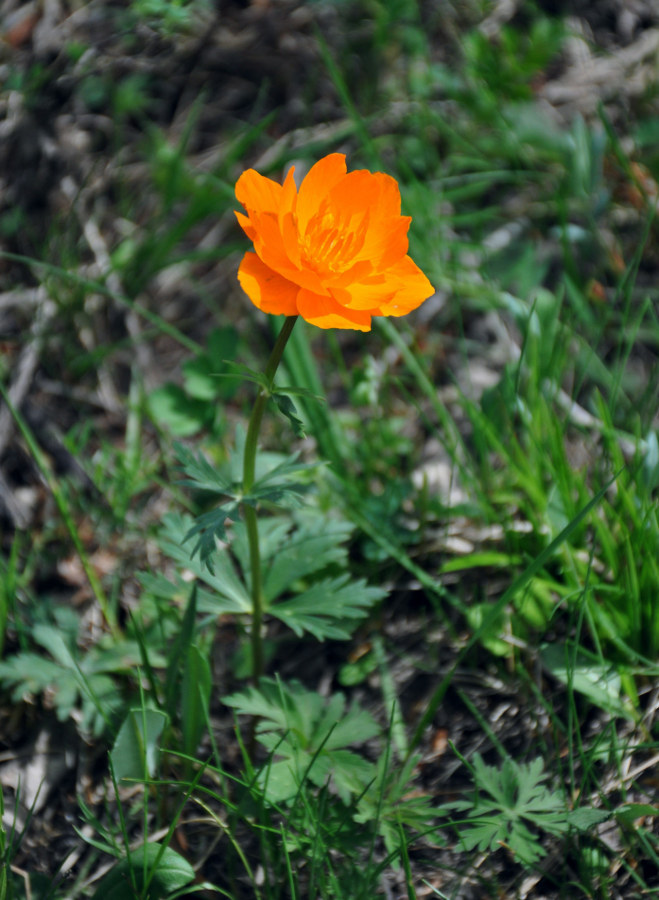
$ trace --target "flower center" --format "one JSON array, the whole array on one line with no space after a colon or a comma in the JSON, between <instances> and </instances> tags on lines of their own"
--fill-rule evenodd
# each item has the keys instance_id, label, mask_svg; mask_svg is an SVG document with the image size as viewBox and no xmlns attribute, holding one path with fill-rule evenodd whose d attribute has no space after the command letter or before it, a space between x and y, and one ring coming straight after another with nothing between
<instances>
[{"instance_id":1,"label":"flower center","mask_svg":"<svg viewBox=\"0 0 659 900\"><path fill-rule=\"evenodd\" d=\"M308 266L319 274L339 273L344 271L350 265L355 248L355 232L347 228L329 212L325 211L312 218L307 227L305 234L300 236L300 246L301 258Z\"/></svg>"}]
</instances>

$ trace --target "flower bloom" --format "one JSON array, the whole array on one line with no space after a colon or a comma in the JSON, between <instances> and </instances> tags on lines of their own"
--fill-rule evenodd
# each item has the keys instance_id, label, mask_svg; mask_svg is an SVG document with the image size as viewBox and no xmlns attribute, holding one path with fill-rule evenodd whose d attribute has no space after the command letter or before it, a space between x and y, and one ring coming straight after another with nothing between
<instances>
[{"instance_id":1,"label":"flower bloom","mask_svg":"<svg viewBox=\"0 0 659 900\"><path fill-rule=\"evenodd\" d=\"M252 169L243 172L236 185L236 196L248 214L236 213L239 223L256 250L245 254L238 271L239 283L255 305L266 313L300 316L320 328L342 328L369 331L372 316L399 316L410 312L435 292L431 283L407 254L410 217L400 215L400 190L394 177L362 170L347 173L344 154L334 153L323 158L312 167L297 190L291 167L282 186Z\"/></svg>"}]
</instances>

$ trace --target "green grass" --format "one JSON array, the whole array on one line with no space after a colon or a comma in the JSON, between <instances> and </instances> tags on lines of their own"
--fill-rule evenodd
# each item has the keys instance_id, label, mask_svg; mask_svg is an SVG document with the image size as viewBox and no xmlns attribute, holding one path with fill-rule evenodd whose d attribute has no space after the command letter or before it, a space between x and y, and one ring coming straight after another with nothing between
<instances>
[{"instance_id":1,"label":"green grass","mask_svg":"<svg viewBox=\"0 0 659 900\"><path fill-rule=\"evenodd\" d=\"M381 320L368 335L334 334L296 325L278 380L295 406L309 439L303 440L271 404L256 472L264 590L266 679L251 685L251 562L239 491L244 429L257 388L238 366L262 371L278 328L231 288L243 243L231 221L235 177L271 146L279 115L257 105L233 129L212 171L195 165L194 145L204 117L202 100L192 105L176 141L151 118L150 79L104 85L116 109L115 163L123 141L145 166L144 198L137 198L118 162L112 199L124 225L108 248L109 267L90 276L81 218L50 232L38 223L2 258L23 280L42 283L57 310L42 351L45 373L68 394L112 384L121 406L108 415L69 414L62 442L90 479L85 489L46 455L32 425L10 404L23 450L50 498L34 534L3 538L0 577L0 704L29 730L29 708L74 723L102 760L92 801L81 796L79 861L65 880L54 861L42 888L23 835L40 832L37 812L24 830L0 829L0 900L27 896L19 869L28 869L42 898L192 896L193 887L240 899L462 896L469 884L484 897L519 896L526 877L536 878L544 897L652 897L658 868L657 804L648 767L657 751L656 689L659 672L659 321L656 310L656 224L648 187L659 174L650 95L628 128L644 137L635 149L614 130L608 113L559 125L537 101L534 87L559 59L567 24L528 5L491 40L475 27L487 10L465 3L440 54L437 28L414 3L338 3L347 39L316 38L318 74L333 86L335 109L344 119L339 138L297 135L278 144L262 171L277 178L286 162L311 162L333 149L348 151L350 167L382 168L400 180L404 214L411 214L410 253L438 289L439 298L407 320ZM134 3L129 14L165 40L187 41L197 3ZM49 587L58 563L74 556L84 612ZM50 81L42 71L15 83L33 108ZM170 321L167 276L189 298ZM7 400L14 368L0 356L2 398ZM153 390L143 358L167 375ZM77 90L89 100L98 84L85 75ZM203 236L220 221L223 238L209 247ZM223 294L214 295L208 272L221 272ZM113 558L104 574L101 547Z\"/></svg>"}]
</instances>

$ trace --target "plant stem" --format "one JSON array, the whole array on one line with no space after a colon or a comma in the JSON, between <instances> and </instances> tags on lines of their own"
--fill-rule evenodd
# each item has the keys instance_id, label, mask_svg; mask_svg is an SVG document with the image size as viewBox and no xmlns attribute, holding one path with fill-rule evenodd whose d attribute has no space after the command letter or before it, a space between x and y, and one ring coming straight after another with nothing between
<instances>
[{"instance_id":1,"label":"plant stem","mask_svg":"<svg viewBox=\"0 0 659 900\"><path fill-rule=\"evenodd\" d=\"M258 528L256 510L251 504L244 504L244 515L249 547L251 578L252 610L252 630L251 635L252 657L252 681L257 687L264 669L262 634L263 611L264 603ZM261 423L276 371L281 360L284 350L298 316L291 316L286 318L266 366L265 372L268 388L260 388L250 419L244 448L243 469L243 495L248 494L254 484L256 453Z\"/></svg>"}]
</instances>

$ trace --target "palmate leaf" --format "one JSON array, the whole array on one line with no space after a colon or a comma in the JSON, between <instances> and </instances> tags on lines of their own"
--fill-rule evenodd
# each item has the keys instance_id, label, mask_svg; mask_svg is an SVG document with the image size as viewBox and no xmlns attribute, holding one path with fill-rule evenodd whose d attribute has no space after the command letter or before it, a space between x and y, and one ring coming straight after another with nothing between
<instances>
[{"instance_id":1,"label":"palmate leaf","mask_svg":"<svg viewBox=\"0 0 659 900\"><path fill-rule=\"evenodd\" d=\"M258 525L264 580L265 612L278 619L300 636L306 631L319 640L349 638L357 623L365 618L373 606L386 595L386 590L368 585L364 580L354 580L343 570L347 561L346 541L354 527L344 520L329 519L317 510L306 507L292 518L282 516L260 519ZM205 543L201 553L184 542L206 524L206 518L195 521L188 516L169 514L164 517L163 528L159 541L162 550L183 569L196 576L205 586L199 590L199 610L216 615L227 613L250 614L252 609L249 550L244 523L238 522L234 525L232 548L216 548L214 535L208 531L201 536ZM165 576L141 575L141 582L154 596L184 602L189 590L189 582L180 575ZM235 561L239 563L241 575Z\"/></svg>"},{"instance_id":2,"label":"palmate leaf","mask_svg":"<svg viewBox=\"0 0 659 900\"><path fill-rule=\"evenodd\" d=\"M320 788L330 783L344 802L348 804L352 795L361 793L373 777L374 765L357 753L346 749L333 751L323 752L315 757L275 735L264 735L261 742L268 750L287 758L269 762L258 779L271 803L280 803L293 799L305 780Z\"/></svg>"},{"instance_id":3,"label":"palmate leaf","mask_svg":"<svg viewBox=\"0 0 659 900\"><path fill-rule=\"evenodd\" d=\"M304 496L312 491L314 486L310 484L281 482L280 484L256 486L242 498L243 502L255 507L262 501L282 508L295 509L302 507L305 503Z\"/></svg>"},{"instance_id":4,"label":"palmate leaf","mask_svg":"<svg viewBox=\"0 0 659 900\"><path fill-rule=\"evenodd\" d=\"M326 638L342 640L349 639L357 621L365 618L372 606L387 594L385 590L367 585L363 579L353 582L348 574L337 578L325 579L316 583L306 590L286 600L271 604L268 608L269 613L283 622L300 637L305 630L321 641Z\"/></svg>"},{"instance_id":5,"label":"palmate leaf","mask_svg":"<svg viewBox=\"0 0 659 900\"><path fill-rule=\"evenodd\" d=\"M233 498L220 504L214 509L197 517L183 538L183 544L195 536L198 541L192 546L191 559L199 554L200 560L210 573L214 574L214 559L217 548L216 541L227 542L226 525L227 521L238 522L240 515L240 505Z\"/></svg>"},{"instance_id":6,"label":"palmate leaf","mask_svg":"<svg viewBox=\"0 0 659 900\"><path fill-rule=\"evenodd\" d=\"M267 604L274 600L298 582L324 570L333 565L344 567L347 561L347 542L355 527L345 520L330 518L310 506L294 512L293 516L276 516L260 519L258 523L261 556L264 573L264 593ZM232 548L244 572L249 571L249 549L246 532L243 523L235 525Z\"/></svg>"},{"instance_id":7,"label":"palmate leaf","mask_svg":"<svg viewBox=\"0 0 659 900\"><path fill-rule=\"evenodd\" d=\"M509 846L519 861L526 866L534 866L545 854L545 850L540 844L538 838L526 826L522 821L507 821L499 816L495 817L484 816L475 819L469 829L461 834L463 847L467 850L472 850L477 847L481 852L498 849L502 845Z\"/></svg>"},{"instance_id":8,"label":"palmate leaf","mask_svg":"<svg viewBox=\"0 0 659 900\"><path fill-rule=\"evenodd\" d=\"M0 662L0 682L15 688L13 698L17 703L26 695L31 694L36 695L57 682L60 677L62 670L58 664L38 654L29 652L24 652L10 657Z\"/></svg>"},{"instance_id":9,"label":"palmate leaf","mask_svg":"<svg viewBox=\"0 0 659 900\"><path fill-rule=\"evenodd\" d=\"M260 773L259 780L270 802L283 802L294 797L305 779L318 786L331 782L346 803L353 794L360 792L373 776L373 765L347 747L366 741L377 735L380 729L368 713L354 706L346 710L345 696L336 693L328 701L294 681L286 685L280 681L263 678L258 688L250 687L247 691L225 698L224 702L236 709L238 713L258 717L257 739L273 756Z\"/></svg>"},{"instance_id":10,"label":"palmate leaf","mask_svg":"<svg viewBox=\"0 0 659 900\"><path fill-rule=\"evenodd\" d=\"M357 623L366 617L373 605L386 595L386 590L368 585L364 580L352 580L348 573L308 581L318 570L326 571L329 566L344 565L347 557L345 541L353 529L349 522L328 520L316 511L305 510L292 526L287 516L260 520L258 524L265 579L266 613L280 620L298 635L308 632L318 639L348 639ZM209 567L184 543L194 523L191 517L178 514L166 514L159 541L161 548L181 569L196 576L201 582L198 599L198 611L214 614L250 614L252 609L249 572L249 551L243 523L236 523L232 548L213 548ZM153 596L184 603L190 588L189 577L177 574L168 577L146 573L140 576L141 583ZM234 552L243 572L243 578L234 562ZM298 586L298 593L290 592L293 586Z\"/></svg>"},{"instance_id":11,"label":"palmate leaf","mask_svg":"<svg viewBox=\"0 0 659 900\"><path fill-rule=\"evenodd\" d=\"M546 853L538 838L527 825L552 834L561 834L569 828L568 811L564 798L558 793L550 791L545 785L547 775L543 770L543 761L539 758L528 764L519 764L508 757L500 769L485 764L480 755L476 753L473 760L473 774L477 789L472 799L451 804L452 808L470 812L467 826L460 829L461 840L466 849L495 850L502 844L507 845L523 865L532 866Z\"/></svg>"},{"instance_id":12,"label":"palmate leaf","mask_svg":"<svg viewBox=\"0 0 659 900\"><path fill-rule=\"evenodd\" d=\"M304 504L304 497L314 486L310 483L292 479L295 474L315 468L315 464L299 463L297 454L282 459L280 455L261 453L257 459L257 478L249 492L243 492L241 479L236 478L236 470L240 469L245 435L241 432L236 434L236 451L226 466L217 469L201 454L195 455L185 447L179 445L176 450L182 469L187 477L181 481L182 485L198 490L223 495L224 499L213 509L197 517L183 537L184 542L196 537L192 552L193 557L199 554L202 563L212 572L217 541L227 542L227 522L239 520L242 505L247 504L255 507L262 502L294 509Z\"/></svg>"},{"instance_id":13,"label":"palmate leaf","mask_svg":"<svg viewBox=\"0 0 659 900\"><path fill-rule=\"evenodd\" d=\"M439 810L433 806L431 797L419 793L418 784L414 784L416 770L421 756L410 755L402 766L391 764L391 755L385 751L379 755L375 776L358 798L357 809L354 818L356 822L368 827L370 823L377 822L377 829L384 841L387 851L393 854L401 848L401 825L424 833L427 839L431 833L431 825L437 821ZM435 844L444 843L444 839L434 832L431 837Z\"/></svg>"},{"instance_id":14,"label":"palmate leaf","mask_svg":"<svg viewBox=\"0 0 659 900\"><path fill-rule=\"evenodd\" d=\"M186 478L180 481L180 484L197 490L235 497L240 489L240 482L233 478L232 473L226 472L226 467L219 469L211 464L202 453L195 454L182 444L176 444L175 448L180 467Z\"/></svg>"},{"instance_id":15,"label":"palmate leaf","mask_svg":"<svg viewBox=\"0 0 659 900\"><path fill-rule=\"evenodd\" d=\"M270 602L280 596L296 582L306 578L314 573L319 573L331 565L345 565L347 561L347 550L346 543L354 529L352 523L339 519L331 519L315 510L308 510L295 516L296 528L291 530L289 521L287 531L282 535L278 546L269 548L270 552L264 555L267 568L264 580L264 590L266 601Z\"/></svg>"},{"instance_id":16,"label":"palmate leaf","mask_svg":"<svg viewBox=\"0 0 659 900\"><path fill-rule=\"evenodd\" d=\"M216 467L210 463L202 453L196 455L182 445L177 445L176 450L181 469L186 478L178 483L199 490L224 495L236 501L252 502L254 505L260 500L268 499L272 502L277 502L282 497L297 493L303 495L309 491L310 484L290 480L293 475L317 468L317 464L300 462L298 453L283 458L278 454L261 453L257 459L256 479L250 491L245 493L242 489L242 480L238 474L242 469L242 461L244 449L244 435L240 432L236 437L236 448L232 455L229 463L221 467Z\"/></svg>"},{"instance_id":17,"label":"palmate leaf","mask_svg":"<svg viewBox=\"0 0 659 900\"><path fill-rule=\"evenodd\" d=\"M190 583L176 572L167 577L161 573L154 575L150 573L138 573L137 577L145 592L152 597L170 601L171 606L183 607L190 591ZM238 614L250 611L252 605L245 606L246 601L239 601L233 597L221 596L216 592L202 586L198 590L198 612L209 613L215 616L226 614ZM221 576L217 569L214 576L204 568L201 577L207 576L212 579Z\"/></svg>"},{"instance_id":18,"label":"palmate leaf","mask_svg":"<svg viewBox=\"0 0 659 900\"><path fill-rule=\"evenodd\" d=\"M199 516L192 522L183 538L183 543L195 537L197 538L191 553L192 557L199 555L202 563L213 573L212 559L218 540L223 542L227 541L226 526L227 521L237 521L240 515L241 483L233 476L232 467L215 468L201 453L196 455L182 445L176 445L176 452L182 471L187 477L178 482L183 486L224 496L226 498L212 510Z\"/></svg>"},{"instance_id":19,"label":"palmate leaf","mask_svg":"<svg viewBox=\"0 0 659 900\"><path fill-rule=\"evenodd\" d=\"M285 505L292 509L299 506L304 495L314 487L310 482L293 481L291 477L301 472L311 472L317 468L317 463L306 463L298 461L300 455L296 453L278 462L262 475L257 470L257 479L248 493L244 495L243 500L255 504L260 501L265 500L276 505ZM281 502L285 499L286 503Z\"/></svg>"},{"instance_id":20,"label":"palmate leaf","mask_svg":"<svg viewBox=\"0 0 659 900\"><path fill-rule=\"evenodd\" d=\"M112 678L101 672L85 671L73 661L68 665L53 661L35 653L25 652L8 658L0 663L0 683L12 688L12 698L17 702L24 700L27 695L39 695L48 690L51 694L58 720L67 721L78 707L81 712L78 723L81 730L99 736L104 730L108 722L121 705L121 697ZM84 668L91 668L98 656L96 647L83 661Z\"/></svg>"},{"instance_id":21,"label":"palmate leaf","mask_svg":"<svg viewBox=\"0 0 659 900\"><path fill-rule=\"evenodd\" d=\"M340 519L328 519L326 515L312 508L307 508L295 515L293 522L287 517L275 517L260 521L258 526L264 575L265 612L282 621L299 636L307 632L319 639L347 639L359 621L365 618L372 606L386 595L386 590L369 586L363 580L353 581L345 571L338 575L334 574L337 568L344 569L347 562L346 542L353 530L352 524ZM245 573L245 580L249 584L249 550L244 526L240 522L234 530L234 541L232 547Z\"/></svg>"},{"instance_id":22,"label":"palmate leaf","mask_svg":"<svg viewBox=\"0 0 659 900\"><path fill-rule=\"evenodd\" d=\"M163 529L159 542L162 549L169 557L201 580L211 591L200 589L197 606L199 611L212 613L218 615L225 613L251 613L252 601L246 586L239 576L228 552L213 548L212 571L204 564L202 559L192 556L191 548L183 543L193 521L191 517L179 514L167 514L163 520ZM165 590L165 584L146 579L152 589L161 591ZM180 577L174 584L174 588L185 584L183 596L189 595L189 582L185 583ZM161 592L159 596L168 596Z\"/></svg>"}]
</instances>

